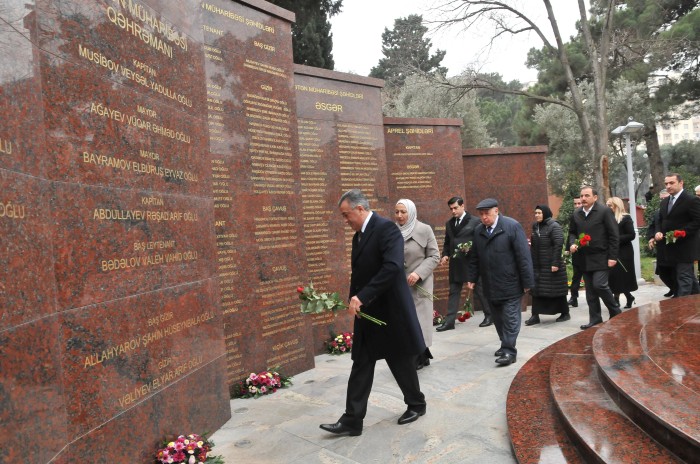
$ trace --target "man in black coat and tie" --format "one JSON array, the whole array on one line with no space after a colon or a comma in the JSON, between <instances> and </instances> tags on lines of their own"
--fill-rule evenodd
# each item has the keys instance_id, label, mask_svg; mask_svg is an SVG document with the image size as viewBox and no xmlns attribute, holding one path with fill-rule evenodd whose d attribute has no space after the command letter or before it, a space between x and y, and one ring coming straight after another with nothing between
<instances>
[{"instance_id":1,"label":"man in black coat and tie","mask_svg":"<svg viewBox=\"0 0 700 464\"><path fill-rule=\"evenodd\" d=\"M572 254L580 253L580 263L583 273L587 301L589 308L589 323L581 326L582 331L602 322L600 298L609 310L610 318L620 314L621 310L608 285L609 270L617 264L619 248L619 228L611 209L597 202L598 196L596 190L589 186L584 186L581 190L582 207L576 210L572 216L569 227L569 249ZM589 236L590 240L579 241L581 234Z\"/></svg>"},{"instance_id":2,"label":"man in black coat and tie","mask_svg":"<svg viewBox=\"0 0 700 464\"><path fill-rule=\"evenodd\" d=\"M404 269L404 239L396 223L371 212L367 198L360 190L355 189L344 193L337 205L345 221L355 232L352 243L349 312L355 317L352 356L353 363L348 382L345 412L335 424L320 424L322 429L335 434L361 435L377 359L385 359L402 393L407 409L397 422L402 425L415 421L426 412L425 398L420 388L416 367L416 359L426 348L413 301L407 282ZM387 324L379 325L358 315L363 312Z\"/></svg>"},{"instance_id":3,"label":"man in black coat and tie","mask_svg":"<svg viewBox=\"0 0 700 464\"><path fill-rule=\"evenodd\" d=\"M467 279L467 263L469 256L457 251L459 245L473 240L475 228L481 223L478 217L466 213L463 198L456 196L448 199L448 205L453 217L445 223L445 236L440 264L442 266L449 263L449 291L447 309L447 314L443 323L435 330L441 332L454 329L458 311L459 311L462 288ZM487 300L483 296L482 286L478 285L474 291L474 296L478 299L480 307L484 312L484 320L480 323L480 327L485 327L492 324L490 307Z\"/></svg>"},{"instance_id":4,"label":"man in black coat and tie","mask_svg":"<svg viewBox=\"0 0 700 464\"><path fill-rule=\"evenodd\" d=\"M664 253L667 263L675 268L676 282L676 297L700 293L699 285L694 272L693 264L698 258L698 236L700 228L700 198L686 192L683 187L683 181L680 175L676 173L670 173L664 179L666 189L670 196L662 201L660 205L660 221L654 239L659 250ZM670 241L666 239L666 233L678 231L684 235Z\"/></svg>"}]
</instances>

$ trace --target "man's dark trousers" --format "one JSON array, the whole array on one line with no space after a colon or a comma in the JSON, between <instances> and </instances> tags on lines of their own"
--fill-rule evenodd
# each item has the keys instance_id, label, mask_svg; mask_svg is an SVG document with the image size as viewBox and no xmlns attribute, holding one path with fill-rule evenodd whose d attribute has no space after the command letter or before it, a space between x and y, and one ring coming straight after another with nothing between
<instances>
[{"instance_id":1,"label":"man's dark trousers","mask_svg":"<svg viewBox=\"0 0 700 464\"><path fill-rule=\"evenodd\" d=\"M583 277L585 285L586 298L589 308L589 322L594 323L598 323L602 322L601 306L599 299L600 297L610 313L610 318L617 314L610 312L612 308L617 309L618 305L615 301L614 297L608 285L609 270L600 270L598 271L584 272Z\"/></svg>"}]
</instances>

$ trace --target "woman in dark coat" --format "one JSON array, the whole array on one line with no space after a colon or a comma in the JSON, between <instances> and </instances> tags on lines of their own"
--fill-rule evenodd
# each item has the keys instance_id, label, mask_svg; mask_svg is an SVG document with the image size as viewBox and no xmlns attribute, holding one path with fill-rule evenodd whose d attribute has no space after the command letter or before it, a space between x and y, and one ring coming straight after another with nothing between
<instances>
[{"instance_id":1,"label":"woman in dark coat","mask_svg":"<svg viewBox=\"0 0 700 464\"><path fill-rule=\"evenodd\" d=\"M529 326L540 323L539 314L561 314L555 322L562 322L570 319L569 309L567 301L568 291L566 269L562 259L563 233L560 224L553 219L551 210L546 205L537 205L535 209L535 221L532 228L530 253L532 257L535 279L535 285L532 291L532 315L524 324Z\"/></svg>"},{"instance_id":2,"label":"woman in dark coat","mask_svg":"<svg viewBox=\"0 0 700 464\"><path fill-rule=\"evenodd\" d=\"M618 223L619 233L619 253L618 264L613 267L609 274L609 286L618 305L620 294L624 293L626 297L626 303L625 308L631 308L635 299L631 292L638 290L637 278L635 272L634 254L632 242L636 237L633 221L631 217L625 210L623 201L617 197L612 197L605 202L612 210Z\"/></svg>"}]
</instances>

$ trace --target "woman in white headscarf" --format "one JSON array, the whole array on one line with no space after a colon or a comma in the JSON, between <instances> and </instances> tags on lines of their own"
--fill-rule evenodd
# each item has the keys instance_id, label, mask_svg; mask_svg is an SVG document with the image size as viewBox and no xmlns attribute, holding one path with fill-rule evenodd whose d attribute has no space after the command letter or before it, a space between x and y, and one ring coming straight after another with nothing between
<instances>
[{"instance_id":1,"label":"woman in white headscarf","mask_svg":"<svg viewBox=\"0 0 700 464\"><path fill-rule=\"evenodd\" d=\"M433 286L433 271L440 259L440 254L434 232L430 226L417 220L417 211L414 202L408 199L400 199L395 205L395 220L399 227L404 239L405 265L405 270L408 282L416 308L427 351L418 357L417 364L417 370L429 365L432 358L429 348L432 344L433 328L433 304L432 300Z\"/></svg>"}]
</instances>

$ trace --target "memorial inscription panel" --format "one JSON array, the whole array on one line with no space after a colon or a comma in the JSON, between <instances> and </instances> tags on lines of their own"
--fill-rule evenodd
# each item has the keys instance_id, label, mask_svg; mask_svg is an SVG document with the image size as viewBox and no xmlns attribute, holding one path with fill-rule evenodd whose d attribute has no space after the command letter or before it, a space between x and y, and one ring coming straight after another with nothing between
<instances>
[{"instance_id":1,"label":"memorial inscription panel","mask_svg":"<svg viewBox=\"0 0 700 464\"><path fill-rule=\"evenodd\" d=\"M295 288L306 278L303 254L299 205L299 166L294 93L292 85L291 13L268 4L266 12L228 1L213 0L201 3L200 11L205 58L209 144L217 242L218 264L228 367L228 383L232 385L254 371L281 366L287 374L309 369L313 364L309 321L299 312ZM261 2L254 2L249 6L259 6Z\"/></svg>"},{"instance_id":2,"label":"memorial inscription panel","mask_svg":"<svg viewBox=\"0 0 700 464\"><path fill-rule=\"evenodd\" d=\"M450 198L457 195L465 197L465 176L463 168L460 130L462 123L462 119L400 118L384 118L384 133L387 161L389 169L392 209L397 199L404 198L412 200L416 205L419 220L429 225L433 228L441 253L445 235L445 223L450 216L446 201ZM435 309L442 312L446 310L447 298L449 293L448 266L438 266L434 272L434 294L437 298L433 303Z\"/></svg>"},{"instance_id":3,"label":"memorial inscription panel","mask_svg":"<svg viewBox=\"0 0 700 464\"><path fill-rule=\"evenodd\" d=\"M360 188L368 195L372 207L380 214L386 214L386 204L388 190L382 128L380 92L383 82L379 80L295 65L296 110L298 119L299 153L301 172L301 196L303 216L303 234L306 251L306 267L309 278L320 291L337 291L343 299L347 296L349 282L351 241L354 232L344 224L337 210L337 202L342 193L353 188ZM352 319L342 313L336 318L332 314L326 313L312 316L316 351L321 352L330 332L352 331Z\"/></svg>"}]
</instances>

